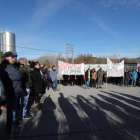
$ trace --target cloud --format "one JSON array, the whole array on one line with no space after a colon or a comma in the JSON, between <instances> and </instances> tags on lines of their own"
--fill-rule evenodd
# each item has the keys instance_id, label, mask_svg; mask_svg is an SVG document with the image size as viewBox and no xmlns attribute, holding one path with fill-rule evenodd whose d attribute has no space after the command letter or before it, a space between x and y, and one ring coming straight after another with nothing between
<instances>
[{"instance_id":1,"label":"cloud","mask_svg":"<svg viewBox=\"0 0 140 140\"><path fill-rule=\"evenodd\" d=\"M78 3L72 3L72 2L67 4L67 8L68 7L74 10L79 13L85 17L89 20L93 22L94 23L92 27L90 27L87 31L86 30L82 36L87 35L85 34L90 34L95 31L101 29L105 30L106 31L115 35L117 35L117 33L110 28L101 18L100 20L98 13L94 9L94 7L91 7L92 3L89 4L88 2L88 5L84 3L81 1Z\"/></svg>"},{"instance_id":2,"label":"cloud","mask_svg":"<svg viewBox=\"0 0 140 140\"><path fill-rule=\"evenodd\" d=\"M96 28L98 27L92 29L91 32L101 29L102 29L115 35L117 35L115 31L114 31L108 26L107 25L107 24L103 22L103 21L98 19L94 17L95 18L90 18L90 20L91 20L100 27Z\"/></svg>"},{"instance_id":3,"label":"cloud","mask_svg":"<svg viewBox=\"0 0 140 140\"><path fill-rule=\"evenodd\" d=\"M131 50L136 50L134 51L139 50L140 50L140 47L136 48L131 48Z\"/></svg>"},{"instance_id":4,"label":"cloud","mask_svg":"<svg viewBox=\"0 0 140 140\"><path fill-rule=\"evenodd\" d=\"M102 6L107 8L115 6L115 7L118 6L123 6L127 4L127 7L132 5L140 1L138 0L99 0L100 5L102 5Z\"/></svg>"},{"instance_id":5,"label":"cloud","mask_svg":"<svg viewBox=\"0 0 140 140\"><path fill-rule=\"evenodd\" d=\"M85 33L88 34L96 30L101 29L102 29L108 32L112 33L116 35L116 33L112 30L106 24L102 22L98 22L101 20L97 18L96 19L96 15L94 11L95 10L90 9L90 6L86 4L81 1L79 1L75 2L74 0L68 1L70 0L37 0L36 6L36 10L33 16L32 17L32 23L36 26L42 25L43 24L48 20L58 13L61 8L65 5L70 8L73 9L78 12L89 20L90 20L95 23L99 27L95 26L97 28L93 28L87 32ZM88 13L87 10L87 9L89 9Z\"/></svg>"},{"instance_id":6,"label":"cloud","mask_svg":"<svg viewBox=\"0 0 140 140\"><path fill-rule=\"evenodd\" d=\"M63 5L67 2L69 1L67 0L37 0L36 3L36 9L31 19L33 24L37 26L38 26L45 23L47 20L47 18L51 17L58 13L58 12Z\"/></svg>"},{"instance_id":7,"label":"cloud","mask_svg":"<svg viewBox=\"0 0 140 140\"><path fill-rule=\"evenodd\" d=\"M118 49L120 50L114 50L117 52L127 52L129 50Z\"/></svg>"},{"instance_id":8,"label":"cloud","mask_svg":"<svg viewBox=\"0 0 140 140\"><path fill-rule=\"evenodd\" d=\"M102 56L109 57L113 54L117 54L120 58L126 57L131 58L136 58L140 56L140 54L138 53L117 53L111 52L113 53L109 52L111 53L94 53L93 55L94 57L98 57Z\"/></svg>"},{"instance_id":9,"label":"cloud","mask_svg":"<svg viewBox=\"0 0 140 140\"><path fill-rule=\"evenodd\" d=\"M99 1L101 5L105 7L109 7L113 5L114 4L114 0L101 0Z\"/></svg>"}]
</instances>

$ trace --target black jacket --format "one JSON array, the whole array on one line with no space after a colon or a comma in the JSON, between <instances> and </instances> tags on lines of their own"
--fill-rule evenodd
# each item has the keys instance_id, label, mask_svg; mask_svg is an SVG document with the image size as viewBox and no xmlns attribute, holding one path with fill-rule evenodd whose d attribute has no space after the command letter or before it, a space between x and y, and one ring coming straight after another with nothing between
<instances>
[{"instance_id":1,"label":"black jacket","mask_svg":"<svg viewBox=\"0 0 140 140\"><path fill-rule=\"evenodd\" d=\"M42 73L44 74L48 74L48 73L47 69L42 69Z\"/></svg>"},{"instance_id":2,"label":"black jacket","mask_svg":"<svg viewBox=\"0 0 140 140\"><path fill-rule=\"evenodd\" d=\"M7 97L10 98L20 95L22 91L22 85L23 73L24 72L20 71L11 64L6 60L5 59L2 63L0 70L0 77L4 87L5 91Z\"/></svg>"},{"instance_id":3,"label":"black jacket","mask_svg":"<svg viewBox=\"0 0 140 140\"><path fill-rule=\"evenodd\" d=\"M23 76L22 88L25 89L25 88L30 89L33 85L32 78L31 80L30 69L29 71L28 67L24 66L21 66L20 69L22 69L24 71Z\"/></svg>"},{"instance_id":4,"label":"black jacket","mask_svg":"<svg viewBox=\"0 0 140 140\"><path fill-rule=\"evenodd\" d=\"M68 75L63 75L64 82L65 81L67 81L69 77Z\"/></svg>"},{"instance_id":5,"label":"black jacket","mask_svg":"<svg viewBox=\"0 0 140 140\"><path fill-rule=\"evenodd\" d=\"M87 82L88 80L88 69L85 73L85 78ZM90 79L91 77L91 70L90 72Z\"/></svg>"},{"instance_id":6,"label":"black jacket","mask_svg":"<svg viewBox=\"0 0 140 140\"><path fill-rule=\"evenodd\" d=\"M42 77L40 71L40 69L34 68L33 72L32 73L33 83L34 87L34 91L37 93L42 93L44 90L44 85Z\"/></svg>"}]
</instances>

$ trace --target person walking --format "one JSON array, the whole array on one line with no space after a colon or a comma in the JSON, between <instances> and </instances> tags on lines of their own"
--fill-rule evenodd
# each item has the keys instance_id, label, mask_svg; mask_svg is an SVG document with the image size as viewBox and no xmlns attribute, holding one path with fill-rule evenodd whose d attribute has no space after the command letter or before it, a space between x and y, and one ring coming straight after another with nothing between
<instances>
[{"instance_id":1,"label":"person walking","mask_svg":"<svg viewBox=\"0 0 140 140\"><path fill-rule=\"evenodd\" d=\"M50 71L50 75L52 82L52 84L54 92L56 91L60 91L57 89L57 77L58 71L56 71L55 66L52 66L52 70Z\"/></svg>"},{"instance_id":2,"label":"person walking","mask_svg":"<svg viewBox=\"0 0 140 140\"><path fill-rule=\"evenodd\" d=\"M127 69L125 73L124 72L125 82L125 87L129 87L128 84L129 86L130 74L130 73Z\"/></svg>"},{"instance_id":3,"label":"person walking","mask_svg":"<svg viewBox=\"0 0 140 140\"><path fill-rule=\"evenodd\" d=\"M89 67L88 69L85 73L86 83L86 88L84 89L89 89L90 84L91 72Z\"/></svg>"},{"instance_id":4,"label":"person walking","mask_svg":"<svg viewBox=\"0 0 140 140\"><path fill-rule=\"evenodd\" d=\"M35 109L42 109L40 101L41 98L40 93L42 93L44 90L44 83L42 78L41 71L39 64L40 63L35 62L34 64L34 68L32 74L34 89L33 87L35 94L35 98L34 96L35 104Z\"/></svg>"},{"instance_id":5,"label":"person walking","mask_svg":"<svg viewBox=\"0 0 140 140\"><path fill-rule=\"evenodd\" d=\"M97 84L97 89L99 88L103 88L101 86L103 77L104 71L103 72L101 67L97 72L98 81Z\"/></svg>"},{"instance_id":6,"label":"person walking","mask_svg":"<svg viewBox=\"0 0 140 140\"><path fill-rule=\"evenodd\" d=\"M16 130L15 124L17 119L16 118L17 109L18 103L18 98L20 94L21 96L22 90L22 83L23 73L18 70L18 69L13 66L15 59L16 55L9 51L10 52L3 53L5 54L1 57L5 59L2 62L1 68L0 71L0 77L4 87L6 96L7 98L7 110L6 127L6 133L9 134L16 134L20 132L17 128Z\"/></svg>"},{"instance_id":7,"label":"person walking","mask_svg":"<svg viewBox=\"0 0 140 140\"><path fill-rule=\"evenodd\" d=\"M131 86L133 86L133 84L135 88L136 84L136 80L138 77L138 76L137 72L133 69L133 70L130 75L131 80L132 78Z\"/></svg>"},{"instance_id":8,"label":"person walking","mask_svg":"<svg viewBox=\"0 0 140 140\"><path fill-rule=\"evenodd\" d=\"M27 109L26 109L28 102L28 101L30 94L30 89L33 85L30 73L30 69L28 68L27 67L27 62L26 58L20 58L19 61L22 65L20 65L20 69L22 69L24 71L23 76L23 80L22 85L23 91L21 95L21 106L22 118L25 119L30 119L32 116L28 113L27 115Z\"/></svg>"},{"instance_id":9,"label":"person walking","mask_svg":"<svg viewBox=\"0 0 140 140\"><path fill-rule=\"evenodd\" d=\"M92 82L92 87L95 88L96 88L96 84L97 74L95 69L92 69L91 76L91 82L92 80L91 84Z\"/></svg>"}]
</instances>

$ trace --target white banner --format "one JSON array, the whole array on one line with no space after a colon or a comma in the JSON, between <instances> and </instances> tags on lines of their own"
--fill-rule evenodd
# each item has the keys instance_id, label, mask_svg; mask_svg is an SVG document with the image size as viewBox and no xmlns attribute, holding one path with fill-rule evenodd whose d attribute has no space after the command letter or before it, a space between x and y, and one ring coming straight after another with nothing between
<instances>
[{"instance_id":1,"label":"white banner","mask_svg":"<svg viewBox=\"0 0 140 140\"><path fill-rule=\"evenodd\" d=\"M124 76L124 59L122 62L118 63L113 63L108 57L107 59L107 76L110 77L120 77Z\"/></svg>"},{"instance_id":2,"label":"white banner","mask_svg":"<svg viewBox=\"0 0 140 140\"><path fill-rule=\"evenodd\" d=\"M58 68L59 74L64 75L83 75L84 73L84 63L78 64L73 64L67 63L60 61L58 61Z\"/></svg>"}]
</instances>

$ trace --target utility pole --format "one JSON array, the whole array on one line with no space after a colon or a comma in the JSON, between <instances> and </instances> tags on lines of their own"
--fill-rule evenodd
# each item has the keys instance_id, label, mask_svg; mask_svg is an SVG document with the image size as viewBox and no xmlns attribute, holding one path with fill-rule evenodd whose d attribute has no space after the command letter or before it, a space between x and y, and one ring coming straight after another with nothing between
<instances>
[{"instance_id":1,"label":"utility pole","mask_svg":"<svg viewBox=\"0 0 140 140\"><path fill-rule=\"evenodd\" d=\"M66 61L68 64L68 44L66 44Z\"/></svg>"},{"instance_id":2,"label":"utility pole","mask_svg":"<svg viewBox=\"0 0 140 140\"><path fill-rule=\"evenodd\" d=\"M69 44L66 44L66 62L69 63L69 59L70 57L71 59L71 63L74 63L73 48L73 45ZM71 54L69 58L69 56L69 52Z\"/></svg>"}]
</instances>

